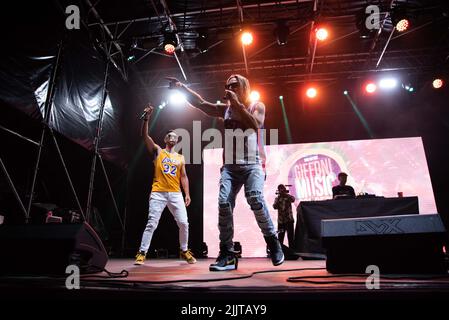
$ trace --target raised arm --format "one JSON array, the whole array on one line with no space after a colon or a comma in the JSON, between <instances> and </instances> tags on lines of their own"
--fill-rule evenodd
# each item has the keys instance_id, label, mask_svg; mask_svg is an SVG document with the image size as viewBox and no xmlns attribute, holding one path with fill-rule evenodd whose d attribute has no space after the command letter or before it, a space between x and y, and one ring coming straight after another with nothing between
<instances>
[{"instance_id":1,"label":"raised arm","mask_svg":"<svg viewBox=\"0 0 449 320\"><path fill-rule=\"evenodd\" d=\"M170 81L170 88L177 89L185 93L188 101L192 106L200 110L209 116L214 117L224 117L224 112L226 108L226 104L220 103L212 103L205 100L196 92L188 87L177 79L172 77L165 78Z\"/></svg>"},{"instance_id":2,"label":"raised arm","mask_svg":"<svg viewBox=\"0 0 449 320\"><path fill-rule=\"evenodd\" d=\"M185 193L185 203L188 207L191 201L189 190L189 184L188 177L186 171L185 164L184 161L181 167L181 184L183 189Z\"/></svg>"},{"instance_id":3,"label":"raised arm","mask_svg":"<svg viewBox=\"0 0 449 320\"><path fill-rule=\"evenodd\" d=\"M143 119L143 123L141 129L141 135L147 148L150 153L155 153L156 157L158 155L161 149L159 145L157 145L149 135L148 132L148 126L149 119L152 113L154 108L150 105L143 110L147 113Z\"/></svg>"}]
</instances>

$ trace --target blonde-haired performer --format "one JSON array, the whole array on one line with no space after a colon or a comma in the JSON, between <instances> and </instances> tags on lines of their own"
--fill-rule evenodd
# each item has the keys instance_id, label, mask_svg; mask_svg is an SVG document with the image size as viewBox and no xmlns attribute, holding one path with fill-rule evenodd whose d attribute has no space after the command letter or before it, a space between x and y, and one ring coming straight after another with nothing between
<instances>
[{"instance_id":1,"label":"blonde-haired performer","mask_svg":"<svg viewBox=\"0 0 449 320\"><path fill-rule=\"evenodd\" d=\"M142 134L145 144L149 152L155 155L154 162L155 168L152 189L150 196L148 221L142 237L140 248L136 256L135 264L140 265L144 264L147 252L149 248L153 234L158 225L159 220L164 209L167 205L174 218L179 228L180 258L186 260L189 264L197 263L188 247L188 220L186 208L191 202L189 191L188 177L186 173L184 156L175 152L174 148L178 141L178 137L174 131L169 131L165 136L164 141L166 145L164 149L157 145L148 134L148 121L153 109L152 105L144 109ZM180 184L185 191L185 204L181 191Z\"/></svg>"},{"instance_id":2,"label":"blonde-haired performer","mask_svg":"<svg viewBox=\"0 0 449 320\"><path fill-rule=\"evenodd\" d=\"M223 156L224 164L221 170L220 188L218 205L219 209L219 223L220 253L215 263L210 265L209 270L214 271L236 270L238 265L238 261L233 248L234 227L233 222L233 211L237 194L244 185L245 196L254 214L259 227L269 248L273 265L281 265L284 260L284 255L266 204L263 193L265 177L264 164L264 149L259 129L263 127L265 116L265 105L261 102L250 102L250 85L248 79L235 73L227 79L225 87L225 95L226 103L212 103L205 100L197 93L180 82L175 78L167 78L170 82L170 87L184 91L190 104L199 109L209 116L223 118L226 131L236 137L240 135L243 140L243 148L239 148L239 143L228 145L226 136Z\"/></svg>"}]
</instances>

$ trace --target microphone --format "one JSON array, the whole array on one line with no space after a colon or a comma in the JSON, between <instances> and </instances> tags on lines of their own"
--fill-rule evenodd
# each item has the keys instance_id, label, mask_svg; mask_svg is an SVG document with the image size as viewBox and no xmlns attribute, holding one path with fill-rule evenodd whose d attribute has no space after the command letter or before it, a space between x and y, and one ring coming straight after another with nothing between
<instances>
[{"instance_id":1,"label":"microphone","mask_svg":"<svg viewBox=\"0 0 449 320\"><path fill-rule=\"evenodd\" d=\"M139 118L141 120L143 120L145 116L146 116L148 112L146 111L144 111Z\"/></svg>"}]
</instances>

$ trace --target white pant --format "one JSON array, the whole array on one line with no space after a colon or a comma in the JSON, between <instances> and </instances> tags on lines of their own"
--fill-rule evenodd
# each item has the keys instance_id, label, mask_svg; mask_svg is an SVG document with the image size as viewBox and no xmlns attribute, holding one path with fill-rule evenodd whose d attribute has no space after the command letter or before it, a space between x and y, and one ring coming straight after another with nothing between
<instances>
[{"instance_id":1,"label":"white pant","mask_svg":"<svg viewBox=\"0 0 449 320\"><path fill-rule=\"evenodd\" d=\"M181 192L152 192L150 196L148 221L142 237L140 251L147 252L150 246L153 234L157 227L162 213L167 205L172 214L179 228L179 241L181 250L186 251L188 248L188 222L187 213L183 197Z\"/></svg>"}]
</instances>

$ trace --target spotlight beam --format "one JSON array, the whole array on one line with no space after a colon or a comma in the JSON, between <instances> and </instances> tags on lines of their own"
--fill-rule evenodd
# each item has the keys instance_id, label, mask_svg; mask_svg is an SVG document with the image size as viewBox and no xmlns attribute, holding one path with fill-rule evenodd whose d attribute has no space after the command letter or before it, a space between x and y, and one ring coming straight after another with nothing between
<instances>
[{"instance_id":1,"label":"spotlight beam","mask_svg":"<svg viewBox=\"0 0 449 320\"><path fill-rule=\"evenodd\" d=\"M316 53L317 45L317 38L315 37L313 48L313 50L311 58L310 68L309 73L312 73L313 71L313 67Z\"/></svg>"},{"instance_id":2,"label":"spotlight beam","mask_svg":"<svg viewBox=\"0 0 449 320\"><path fill-rule=\"evenodd\" d=\"M357 30L355 31L353 31L337 38L333 39L332 40L320 43L318 46L321 47L325 46L340 40L344 39L360 32Z\"/></svg>"},{"instance_id":3,"label":"spotlight beam","mask_svg":"<svg viewBox=\"0 0 449 320\"><path fill-rule=\"evenodd\" d=\"M309 69L309 73L312 73L313 66L315 55L317 43L317 38L315 33L314 35L315 25L316 24L314 20L312 20L311 24L310 35L311 37L313 33L314 40L313 49L312 47L313 52L312 54L310 66L308 69ZM318 0L314 0L313 9L314 14L318 13L317 12L317 8ZM309 41L308 56L310 53L310 39Z\"/></svg>"},{"instance_id":4,"label":"spotlight beam","mask_svg":"<svg viewBox=\"0 0 449 320\"><path fill-rule=\"evenodd\" d=\"M433 23L437 22L443 18L441 18L439 19L434 20L424 23L424 24L417 27L401 33L396 36L391 39L394 40L398 38L413 32L421 29Z\"/></svg>"},{"instance_id":5,"label":"spotlight beam","mask_svg":"<svg viewBox=\"0 0 449 320\"><path fill-rule=\"evenodd\" d=\"M373 50L374 50L376 46L378 41L379 41L380 37L381 34L384 29L386 22L389 16L389 12L386 12L384 17L382 21L382 23L377 33L376 33L370 48L370 55ZM391 9L391 5L390 3L390 7Z\"/></svg>"},{"instance_id":6,"label":"spotlight beam","mask_svg":"<svg viewBox=\"0 0 449 320\"><path fill-rule=\"evenodd\" d=\"M155 112L156 112L154 116L152 117L151 118L151 122L149 124L149 133L151 133L153 131L154 127L157 122L157 120L160 114L161 110L160 108L155 108Z\"/></svg>"},{"instance_id":7,"label":"spotlight beam","mask_svg":"<svg viewBox=\"0 0 449 320\"><path fill-rule=\"evenodd\" d=\"M182 53L184 50L184 46L179 36L176 31L177 31L177 27L171 16L171 14L169 10L169 8L165 0L160 0L160 2L164 10L165 17L166 17L169 23L170 30L175 32L178 43L178 45L181 49ZM187 77L181 64L175 52L174 51L174 55L177 62L179 66L185 80L187 81ZM155 5L154 0L151 0L152 3L159 17L161 17L160 16ZM161 23L162 25L162 20L160 19L159 19Z\"/></svg>"},{"instance_id":8,"label":"spotlight beam","mask_svg":"<svg viewBox=\"0 0 449 320\"><path fill-rule=\"evenodd\" d=\"M393 34L395 30L395 28L393 28L387 41L377 62L376 66L376 70L377 69L381 61L392 38Z\"/></svg>"},{"instance_id":9,"label":"spotlight beam","mask_svg":"<svg viewBox=\"0 0 449 320\"><path fill-rule=\"evenodd\" d=\"M292 137L289 125L288 118L286 113L285 106L283 100L284 99L279 99L280 101L281 106L282 110L283 118L285 126L285 129L287 137L287 141L289 144L292 143Z\"/></svg>"},{"instance_id":10,"label":"spotlight beam","mask_svg":"<svg viewBox=\"0 0 449 320\"><path fill-rule=\"evenodd\" d=\"M174 56L178 64L183 76L186 81L187 81L187 77L182 66L178 57L176 53L176 51L172 52L174 53Z\"/></svg>"},{"instance_id":11,"label":"spotlight beam","mask_svg":"<svg viewBox=\"0 0 449 320\"><path fill-rule=\"evenodd\" d=\"M358 117L360 121L368 133L370 137L370 138L374 138L374 135L371 129L363 115L360 111L355 103L350 96L348 92L345 96L348 100L352 107L354 111Z\"/></svg>"},{"instance_id":12,"label":"spotlight beam","mask_svg":"<svg viewBox=\"0 0 449 320\"><path fill-rule=\"evenodd\" d=\"M245 68L247 76L248 74L249 76L249 71L247 59L245 47L245 46L242 42L242 50L244 61Z\"/></svg>"}]
</instances>

